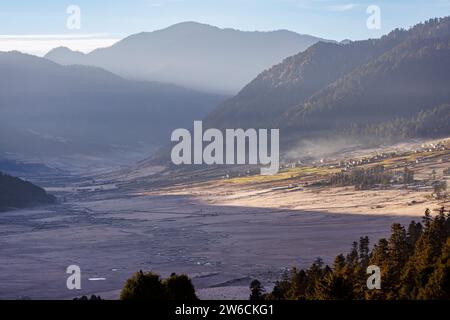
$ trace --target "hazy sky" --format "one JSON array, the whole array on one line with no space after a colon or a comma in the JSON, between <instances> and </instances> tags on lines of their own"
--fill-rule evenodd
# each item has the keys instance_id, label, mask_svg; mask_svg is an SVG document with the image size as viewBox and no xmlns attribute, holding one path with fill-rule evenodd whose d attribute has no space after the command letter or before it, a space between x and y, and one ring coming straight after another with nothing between
<instances>
[{"instance_id":1,"label":"hazy sky","mask_svg":"<svg viewBox=\"0 0 450 320\"><path fill-rule=\"evenodd\" d=\"M129 34L160 29L182 21L197 21L221 27L228 27L244 30L265 30L285 29L335 40L348 38L353 40L378 37L397 27L408 27L432 17L441 17L450 15L450 0L378 0L366 1L344 0L73 0L69 1L63 0L2 0L0 4L0 51L15 49L41 55L53 47L61 45L84 51L89 51L100 46L107 46ZM369 15L366 11L369 5L377 5L381 11L381 30L372 30L367 28L366 21ZM72 30L67 28L67 20L69 16L66 12L69 5L77 5L81 10L81 29Z\"/></svg>"}]
</instances>

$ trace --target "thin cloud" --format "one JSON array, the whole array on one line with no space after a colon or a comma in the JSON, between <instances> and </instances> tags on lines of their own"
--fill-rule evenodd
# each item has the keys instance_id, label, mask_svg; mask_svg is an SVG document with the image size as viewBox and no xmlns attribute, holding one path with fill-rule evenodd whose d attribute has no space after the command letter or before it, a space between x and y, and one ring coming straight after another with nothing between
<instances>
[{"instance_id":1,"label":"thin cloud","mask_svg":"<svg viewBox=\"0 0 450 320\"><path fill-rule=\"evenodd\" d=\"M326 8L330 11L342 12L349 11L357 7L359 5L352 3L347 3L349 4L345 4L333 5L329 6Z\"/></svg>"},{"instance_id":2,"label":"thin cloud","mask_svg":"<svg viewBox=\"0 0 450 320\"><path fill-rule=\"evenodd\" d=\"M18 51L35 55L42 56L52 49L62 46L70 48L70 49L87 53L102 47L108 47L120 40L120 37L104 33L95 33L91 34L32 34L10 35L0 35L0 51Z\"/></svg>"},{"instance_id":3,"label":"thin cloud","mask_svg":"<svg viewBox=\"0 0 450 320\"><path fill-rule=\"evenodd\" d=\"M20 40L24 39L31 40L47 40L51 39L56 40L82 39L101 39L114 37L113 35L106 33L93 33L89 34L18 34L14 35L8 34L0 35L0 39L5 40Z\"/></svg>"}]
</instances>

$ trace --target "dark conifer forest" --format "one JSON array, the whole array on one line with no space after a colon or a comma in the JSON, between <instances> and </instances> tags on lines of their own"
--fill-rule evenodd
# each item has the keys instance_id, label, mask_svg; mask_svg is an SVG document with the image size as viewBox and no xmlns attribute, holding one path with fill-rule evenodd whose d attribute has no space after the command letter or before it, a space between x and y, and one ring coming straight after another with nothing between
<instances>
[{"instance_id":1,"label":"dark conifer forest","mask_svg":"<svg viewBox=\"0 0 450 320\"><path fill-rule=\"evenodd\" d=\"M54 196L47 194L45 190L31 183L18 178L7 175L0 172L0 211L4 211L17 208L24 208L42 204L50 204L55 202L56 200Z\"/></svg>"},{"instance_id":2,"label":"dark conifer forest","mask_svg":"<svg viewBox=\"0 0 450 320\"><path fill-rule=\"evenodd\" d=\"M397 224L392 224L390 237L381 239L371 249L369 237L365 236L354 242L349 253L337 255L332 265L328 266L319 258L307 269L301 269L293 268L278 282L270 293L264 293L263 288L256 288L253 282L251 300L344 300L348 299L359 300L450 300L450 221L449 212L442 207L437 215L433 217L428 209L421 222L412 221L407 227ZM372 265L379 266L381 273L381 288L368 290L367 279L371 276L367 272L367 268Z\"/></svg>"}]
</instances>

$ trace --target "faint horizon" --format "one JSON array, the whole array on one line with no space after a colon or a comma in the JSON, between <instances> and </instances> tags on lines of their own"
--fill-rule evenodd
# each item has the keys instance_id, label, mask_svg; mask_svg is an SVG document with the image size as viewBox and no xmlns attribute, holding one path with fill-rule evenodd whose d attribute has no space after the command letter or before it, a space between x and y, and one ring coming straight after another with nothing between
<instances>
[{"instance_id":1,"label":"faint horizon","mask_svg":"<svg viewBox=\"0 0 450 320\"><path fill-rule=\"evenodd\" d=\"M18 51L23 53L35 55L41 57L45 56L50 51L58 47L66 47L72 50L87 53L99 48L111 46L122 39L116 36L105 34L23 34L19 35L0 35L0 51L6 52L11 51Z\"/></svg>"},{"instance_id":2,"label":"faint horizon","mask_svg":"<svg viewBox=\"0 0 450 320\"><path fill-rule=\"evenodd\" d=\"M122 40L130 36L141 33L150 33L167 29L176 25L191 22L201 25L205 25L218 28L222 30L233 30L245 32L273 32L284 31L296 33L300 35L316 36L309 34L299 33L295 31L280 28L271 30L243 30L231 27L219 27L215 25L196 21L181 21L162 28L148 31L142 31L130 34L125 34L94 33L88 34L83 33L49 34L0 34L0 52L17 51L42 57L46 55L50 50L60 47L66 47L74 51L78 51L84 53L89 53L96 49L100 48L109 47ZM328 39L326 40L339 41L334 39Z\"/></svg>"},{"instance_id":3,"label":"faint horizon","mask_svg":"<svg viewBox=\"0 0 450 320\"><path fill-rule=\"evenodd\" d=\"M348 0L267 0L253 1L232 0L211 2L204 0L135 0L131 5L129 1L117 0L113 2L78 0L71 3L48 0L38 1L23 0L19 3L12 1L5 1L0 8L0 29L4 35L0 37L0 50L5 51L16 50L41 56L53 48L63 46L82 52L88 52L100 47L110 46L115 42L127 36L142 32L150 32L163 29L183 21L193 21L218 27L222 29L230 28L242 31L266 31L287 30L300 34L338 41L349 39L354 41L372 38L378 38L396 28L407 28L431 18L450 16L450 0L411 1L399 0L394 2L387 0L353 2ZM381 29L367 29L366 22L368 17L367 8L371 5L377 5L381 11ZM67 27L68 11L69 5L75 5L80 9L81 23L79 29L71 30ZM32 35L64 35L58 39L33 39ZM111 36L78 39L72 37L80 35L106 34Z\"/></svg>"}]
</instances>

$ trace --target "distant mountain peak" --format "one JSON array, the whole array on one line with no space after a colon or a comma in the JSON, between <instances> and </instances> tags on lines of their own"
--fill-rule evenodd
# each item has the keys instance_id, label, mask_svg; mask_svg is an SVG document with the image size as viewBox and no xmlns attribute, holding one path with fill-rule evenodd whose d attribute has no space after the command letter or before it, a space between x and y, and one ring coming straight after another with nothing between
<instances>
[{"instance_id":1,"label":"distant mountain peak","mask_svg":"<svg viewBox=\"0 0 450 320\"><path fill-rule=\"evenodd\" d=\"M355 135L373 132L381 133L395 126L396 121L407 124L401 128L401 134L412 136L443 133L450 134L449 125L433 129L431 119L436 119L438 114L441 119L450 119L444 115L449 109L435 109L440 105L447 105L450 101L450 77L447 71L450 67L450 17L428 20L409 29L396 29L379 39L334 43L318 42L303 52L287 58L281 63L262 72L237 95L225 102L206 118L206 125L210 127L279 128L284 132L283 140L294 144L307 137L316 137L326 134L333 136L346 128ZM421 118L420 112L426 114L427 121Z\"/></svg>"},{"instance_id":2,"label":"distant mountain peak","mask_svg":"<svg viewBox=\"0 0 450 320\"><path fill-rule=\"evenodd\" d=\"M255 31L243 31L227 28L220 28L207 24L191 21L185 21L154 32L144 32L128 36L110 47L97 49L88 54L72 51L66 48L57 48L48 53L45 57L63 65L78 64L101 67L128 79L155 81L173 84L193 89L223 94L234 94L255 77L260 72L280 62L285 58L305 50L322 39L285 30L263 32Z\"/></svg>"},{"instance_id":3,"label":"distant mountain peak","mask_svg":"<svg viewBox=\"0 0 450 320\"><path fill-rule=\"evenodd\" d=\"M349 39L345 39L339 42L339 44L341 44L346 45L351 43L353 41Z\"/></svg>"},{"instance_id":4,"label":"distant mountain peak","mask_svg":"<svg viewBox=\"0 0 450 320\"><path fill-rule=\"evenodd\" d=\"M180 22L161 30L174 29L187 29L191 30L202 29L218 29L220 28L204 23L203 23L192 21L183 21L185 22Z\"/></svg>"},{"instance_id":5,"label":"distant mountain peak","mask_svg":"<svg viewBox=\"0 0 450 320\"><path fill-rule=\"evenodd\" d=\"M73 62L69 64L80 64L81 60L86 55L80 51L76 51L66 47L62 46L60 46L49 51L44 57L45 58L60 64L67 64L64 62L68 59L69 59Z\"/></svg>"},{"instance_id":6,"label":"distant mountain peak","mask_svg":"<svg viewBox=\"0 0 450 320\"><path fill-rule=\"evenodd\" d=\"M63 46L59 46L59 47L54 48L49 51L49 53L52 52L73 52L73 50L72 50L67 47Z\"/></svg>"}]
</instances>

